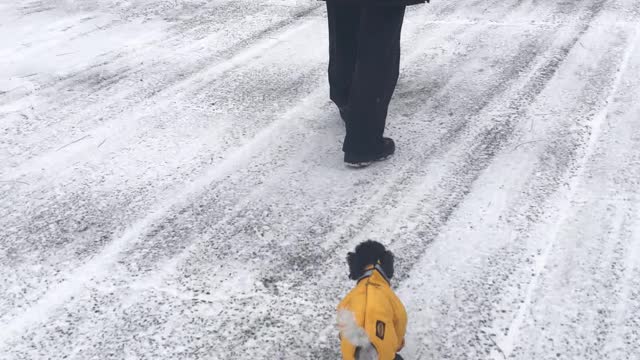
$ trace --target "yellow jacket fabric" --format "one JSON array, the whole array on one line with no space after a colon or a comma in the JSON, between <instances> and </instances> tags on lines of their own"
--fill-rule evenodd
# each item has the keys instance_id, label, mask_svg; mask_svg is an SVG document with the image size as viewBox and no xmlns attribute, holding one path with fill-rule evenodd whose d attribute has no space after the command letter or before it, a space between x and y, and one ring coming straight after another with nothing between
<instances>
[{"instance_id":1,"label":"yellow jacket fabric","mask_svg":"<svg viewBox=\"0 0 640 360\"><path fill-rule=\"evenodd\" d=\"M388 281L379 269L372 267L368 269L367 276L360 279L355 287L338 305L338 310L345 309L350 311L354 314L357 324L364 329L379 355L379 360L393 360L396 354L404 345L404 340L407 324L407 315L404 305L392 290ZM341 337L341 349L344 360L355 360L356 347L347 340Z\"/></svg>"}]
</instances>

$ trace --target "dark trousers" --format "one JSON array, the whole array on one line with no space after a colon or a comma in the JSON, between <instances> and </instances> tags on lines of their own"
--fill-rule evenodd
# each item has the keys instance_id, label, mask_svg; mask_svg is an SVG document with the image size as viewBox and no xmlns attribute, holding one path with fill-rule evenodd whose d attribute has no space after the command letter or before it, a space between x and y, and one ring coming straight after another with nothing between
<instances>
[{"instance_id":1,"label":"dark trousers","mask_svg":"<svg viewBox=\"0 0 640 360\"><path fill-rule=\"evenodd\" d=\"M405 6L391 7L362 6L329 0L327 4L329 25L330 56L329 71L330 95L332 100L346 116L346 135L343 148L344 152L361 153L365 154L378 151L381 146L389 104L398 80L400 60L400 40L405 11Z\"/></svg>"}]
</instances>

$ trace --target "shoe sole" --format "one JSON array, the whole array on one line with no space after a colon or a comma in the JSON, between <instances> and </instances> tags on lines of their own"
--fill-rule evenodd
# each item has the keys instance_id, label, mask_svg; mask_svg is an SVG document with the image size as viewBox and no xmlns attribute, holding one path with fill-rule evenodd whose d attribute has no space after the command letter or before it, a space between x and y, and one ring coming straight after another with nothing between
<instances>
[{"instance_id":1,"label":"shoe sole","mask_svg":"<svg viewBox=\"0 0 640 360\"><path fill-rule=\"evenodd\" d=\"M353 163L345 162L345 165L350 168L359 169L367 167L371 165L375 162L379 162L387 160L393 156L393 154L390 154L385 157L381 158L372 161Z\"/></svg>"},{"instance_id":2,"label":"shoe sole","mask_svg":"<svg viewBox=\"0 0 640 360\"><path fill-rule=\"evenodd\" d=\"M357 169L359 169L364 168L369 166L373 163L372 161L370 162L351 163L345 163L346 166L350 168Z\"/></svg>"}]
</instances>

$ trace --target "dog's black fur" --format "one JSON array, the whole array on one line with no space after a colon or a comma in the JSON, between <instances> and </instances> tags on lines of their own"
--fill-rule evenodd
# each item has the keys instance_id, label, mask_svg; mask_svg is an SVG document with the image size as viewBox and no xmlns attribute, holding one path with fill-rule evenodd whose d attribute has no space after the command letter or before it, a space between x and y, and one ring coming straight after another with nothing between
<instances>
[{"instance_id":1,"label":"dog's black fur","mask_svg":"<svg viewBox=\"0 0 640 360\"><path fill-rule=\"evenodd\" d=\"M384 246L378 242L372 240L368 240L357 245L354 252L349 252L347 256L347 261L350 273L348 278L355 280L359 279L365 271L366 266L371 265L380 264L388 279L392 279L394 272L394 256L392 252L387 250Z\"/></svg>"}]
</instances>

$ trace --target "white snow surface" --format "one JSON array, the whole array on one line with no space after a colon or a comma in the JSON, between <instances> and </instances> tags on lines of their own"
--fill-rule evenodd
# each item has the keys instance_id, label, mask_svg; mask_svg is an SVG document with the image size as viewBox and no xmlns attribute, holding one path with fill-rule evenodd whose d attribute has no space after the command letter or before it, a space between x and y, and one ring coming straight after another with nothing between
<instances>
[{"instance_id":1,"label":"white snow surface","mask_svg":"<svg viewBox=\"0 0 640 360\"><path fill-rule=\"evenodd\" d=\"M403 37L402 73L390 110L386 133L396 139L399 150L393 159L356 172L343 166L341 144L345 129L328 97L326 12L323 3L311 0L72 0L0 1L0 359L339 359L335 306L354 284L347 279L346 253L362 240L372 237L388 245L397 256L395 287L408 308L409 324L404 355L407 359L640 359L640 2L636 0L440 0L408 10Z\"/></svg>"}]
</instances>

